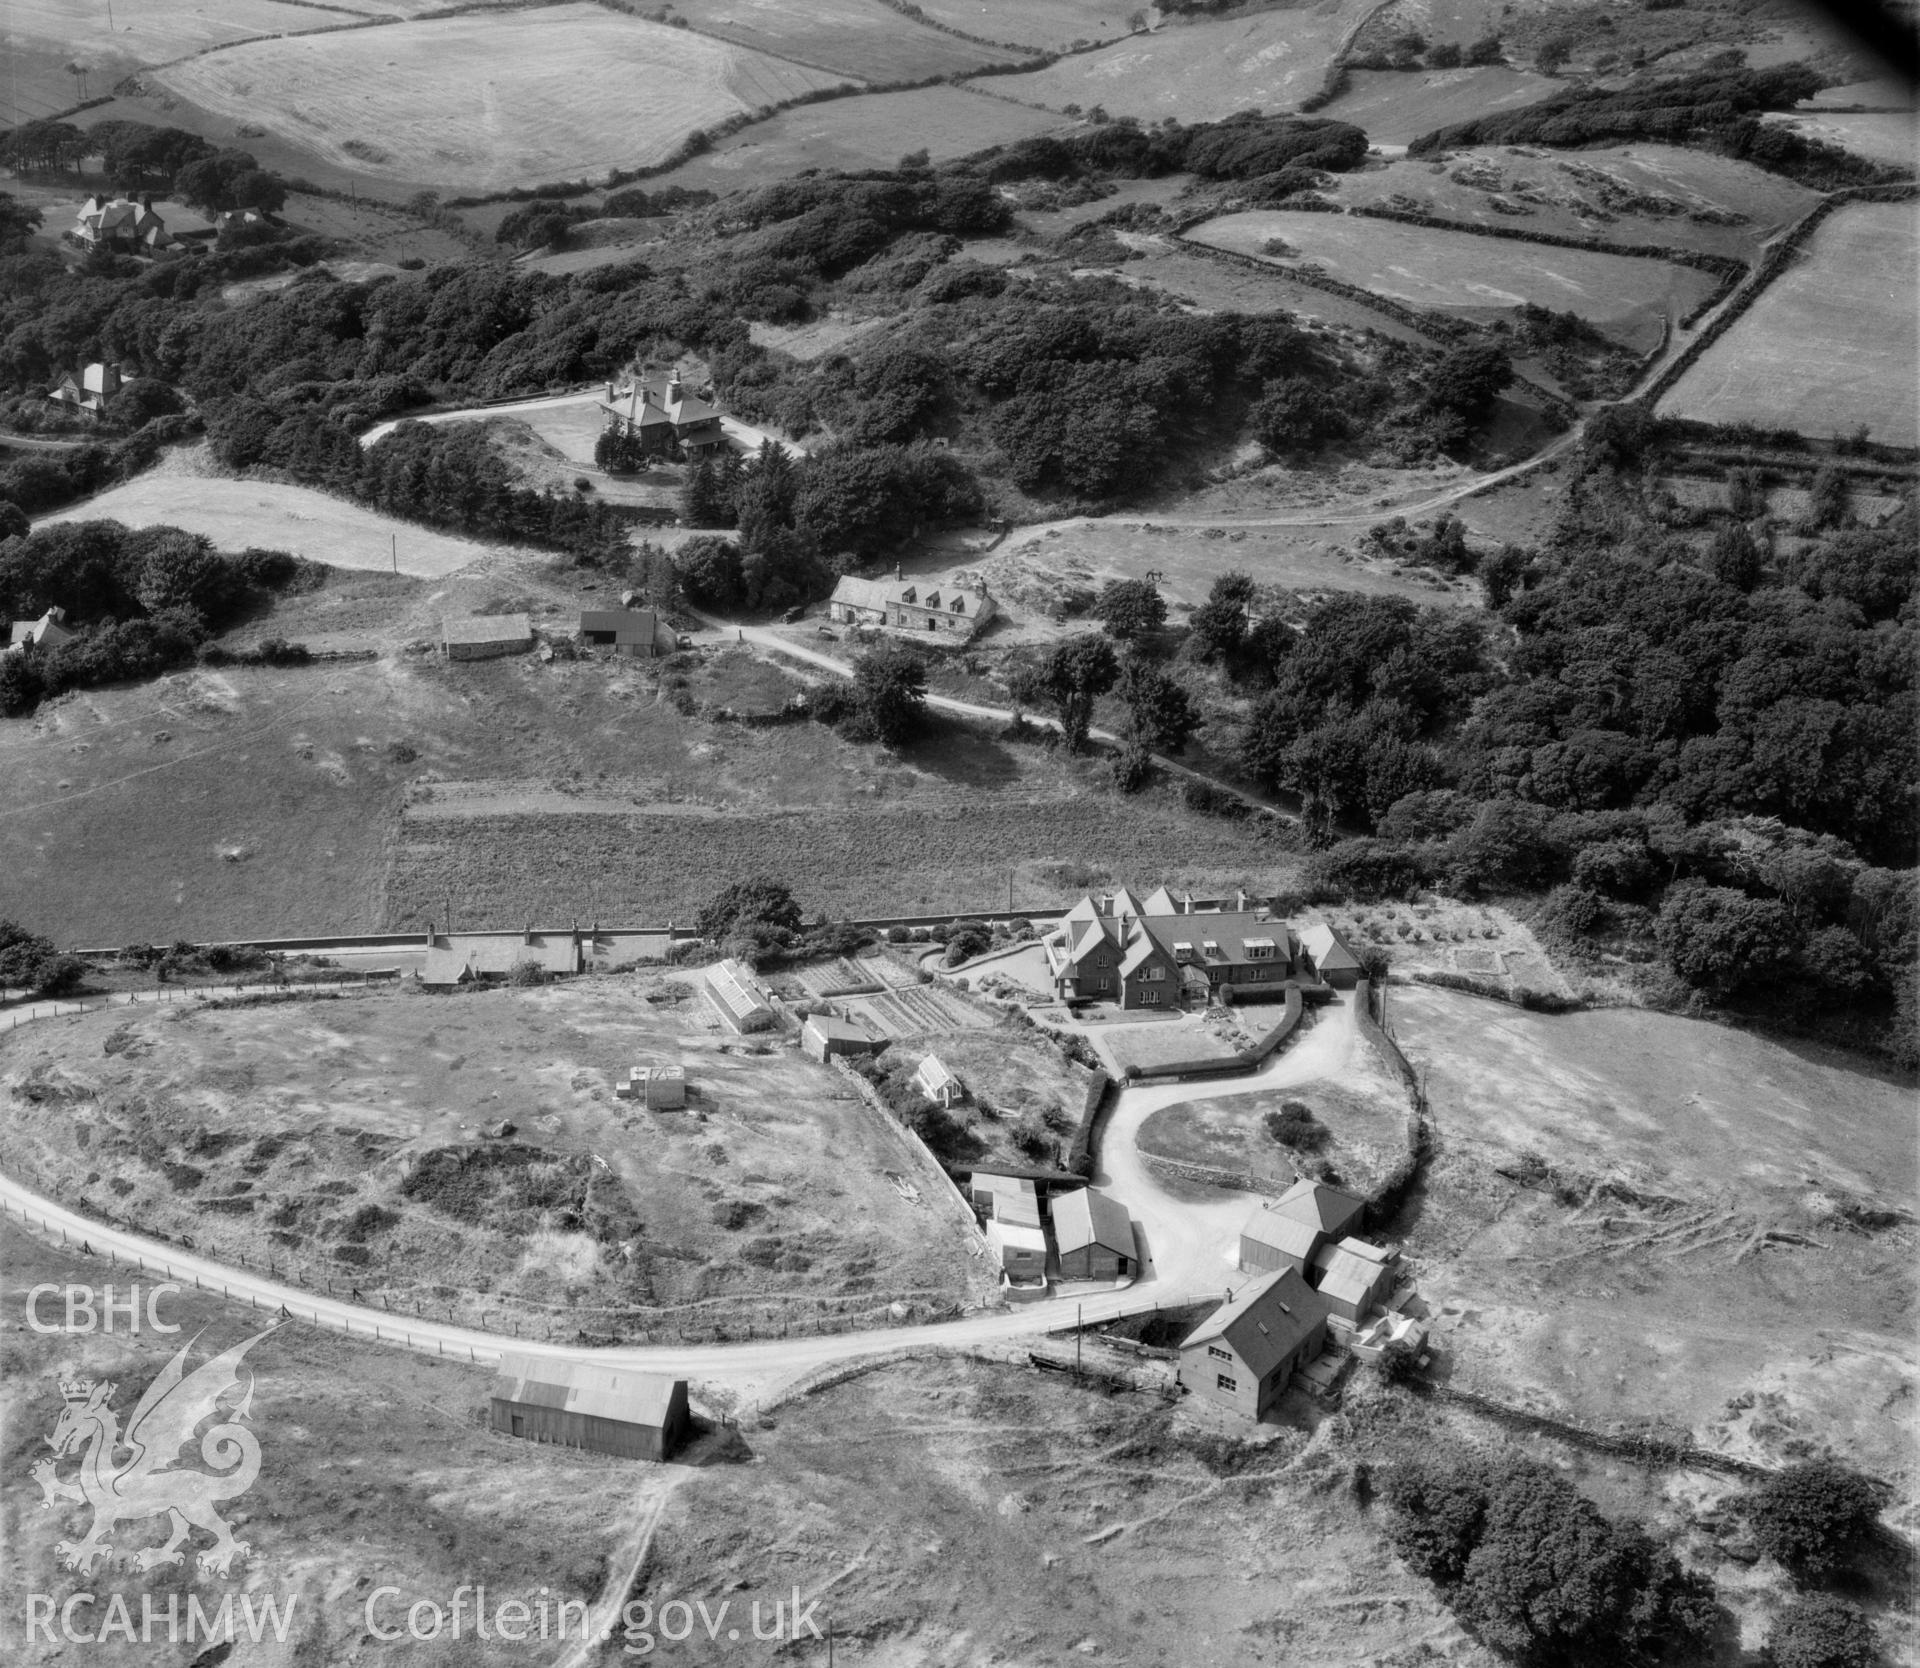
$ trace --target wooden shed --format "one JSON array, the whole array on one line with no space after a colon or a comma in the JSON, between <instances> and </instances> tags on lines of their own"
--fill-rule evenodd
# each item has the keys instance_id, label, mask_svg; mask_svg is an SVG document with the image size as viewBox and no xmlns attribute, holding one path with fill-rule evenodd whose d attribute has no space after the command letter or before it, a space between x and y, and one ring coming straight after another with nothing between
<instances>
[{"instance_id":1,"label":"wooden shed","mask_svg":"<svg viewBox=\"0 0 1920 1668\"><path fill-rule=\"evenodd\" d=\"M684 1443L691 1429L686 1380L593 1363L504 1355L490 1395L490 1425L499 1433L626 1458L665 1461Z\"/></svg>"},{"instance_id":2,"label":"wooden shed","mask_svg":"<svg viewBox=\"0 0 1920 1668\"><path fill-rule=\"evenodd\" d=\"M1111 1196L1089 1187L1061 1195L1053 1202L1052 1213L1060 1276L1064 1280L1109 1280L1122 1278L1136 1272L1136 1249L1134 1232L1127 1209Z\"/></svg>"}]
</instances>

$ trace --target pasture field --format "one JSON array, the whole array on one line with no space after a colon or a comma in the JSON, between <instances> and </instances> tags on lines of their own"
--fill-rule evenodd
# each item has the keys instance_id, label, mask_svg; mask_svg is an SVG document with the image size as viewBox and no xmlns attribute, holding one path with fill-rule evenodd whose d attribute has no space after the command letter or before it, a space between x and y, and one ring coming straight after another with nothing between
<instances>
[{"instance_id":1,"label":"pasture field","mask_svg":"<svg viewBox=\"0 0 1920 1668\"><path fill-rule=\"evenodd\" d=\"M875 0L676 0L673 10L699 32L814 68L877 83L919 80L939 75L963 74L989 63L1019 61L1021 54L981 47L915 22Z\"/></svg>"},{"instance_id":2,"label":"pasture field","mask_svg":"<svg viewBox=\"0 0 1920 1668\"><path fill-rule=\"evenodd\" d=\"M1151 35L1136 36L1101 50L1071 57L1029 74L994 78L993 92L1058 111L1070 103L1154 121L1170 115L1187 122L1212 120L1255 107L1271 112L1291 109L1320 88L1328 64L1345 34L1369 8L1369 0L1322 0L1321 4L1261 12L1238 18L1166 25Z\"/></svg>"},{"instance_id":3,"label":"pasture field","mask_svg":"<svg viewBox=\"0 0 1920 1668\"><path fill-rule=\"evenodd\" d=\"M1136 8L1109 0L989 0L920 0L920 10L933 21L984 39L1050 51L1061 50L1080 41L1102 41L1128 34L1128 18Z\"/></svg>"},{"instance_id":4,"label":"pasture field","mask_svg":"<svg viewBox=\"0 0 1920 1668\"><path fill-rule=\"evenodd\" d=\"M1875 439L1901 447L1920 445L1920 420L1914 393L1920 370L1920 337L1912 301L1912 279L1920 254L1920 230L1911 204L1860 203L1838 210L1818 228L1795 262L1690 368L1660 402L1663 414L1718 423L1748 421L1822 437L1869 425Z\"/></svg>"},{"instance_id":5,"label":"pasture field","mask_svg":"<svg viewBox=\"0 0 1920 1668\"><path fill-rule=\"evenodd\" d=\"M136 528L166 524L204 535L222 549L279 548L336 567L392 571L397 540L399 572L436 579L491 555L499 548L398 520L319 491L285 484L157 473L134 478L82 503L43 518L41 524L111 519Z\"/></svg>"},{"instance_id":6,"label":"pasture field","mask_svg":"<svg viewBox=\"0 0 1920 1668\"><path fill-rule=\"evenodd\" d=\"M676 1334L767 1317L761 1301L808 1300L796 1318L815 1326L817 1298L951 1300L966 1292L965 1222L941 1202L911 1202L886 1179L908 1165L911 1149L828 1069L780 1039L744 1048L697 992L698 974L592 974L560 986L433 997L408 990L248 1009L100 1009L73 1026L20 1029L0 1046L0 1145L7 1171L63 1198L80 1188L86 1208L192 1238L202 1254L259 1265L273 1256L302 1286L380 1288L477 1326L486 1311L534 1336ZM688 1074L686 1109L650 1111L613 1093L631 1066L678 1065ZM75 1110L50 1121L48 1104Z\"/></svg>"},{"instance_id":7,"label":"pasture field","mask_svg":"<svg viewBox=\"0 0 1920 1668\"><path fill-rule=\"evenodd\" d=\"M1351 70L1349 89L1317 114L1360 125L1375 145L1403 147L1426 132L1467 119L1524 107L1557 92L1561 84L1550 78L1502 66L1408 72Z\"/></svg>"},{"instance_id":8,"label":"pasture field","mask_svg":"<svg viewBox=\"0 0 1920 1668\"><path fill-rule=\"evenodd\" d=\"M815 168L853 170L894 167L901 156L924 148L937 163L1060 127L1057 116L948 85L911 91L854 96L786 110L724 139L710 152L661 177L658 183L708 189L723 193Z\"/></svg>"},{"instance_id":9,"label":"pasture field","mask_svg":"<svg viewBox=\"0 0 1920 1668\"><path fill-rule=\"evenodd\" d=\"M1801 218L1818 200L1817 193L1744 162L1673 146L1633 145L1565 153L1502 146L1451 151L1443 161L1406 158L1339 177L1328 195L1344 203L1410 209L1514 232L1576 237L1611 243L1667 245L1751 261L1769 239ZM1741 217L1731 225L1690 218L1694 212Z\"/></svg>"},{"instance_id":10,"label":"pasture field","mask_svg":"<svg viewBox=\"0 0 1920 1668\"><path fill-rule=\"evenodd\" d=\"M1660 342L1664 318L1685 313L1715 288L1711 275L1658 260L1485 239L1475 235L1328 213L1252 211L1209 221L1189 234L1195 240L1286 266L1312 263L1345 282L1417 307L1476 316L1503 313L1527 303L1573 311L1635 351L1648 352ZM1265 244L1277 236L1295 253L1282 257L1265 254Z\"/></svg>"},{"instance_id":11,"label":"pasture field","mask_svg":"<svg viewBox=\"0 0 1920 1668\"><path fill-rule=\"evenodd\" d=\"M233 1574L293 1618L284 1649L321 1661L341 1662L363 1650L366 1601L353 1581L338 1583L337 1570L409 1593L448 1593L462 1583L486 1580L501 1596L589 1603L598 1598L610 1549L648 1496L635 1466L574 1450L493 1435L476 1424L494 1374L490 1366L435 1359L322 1328L282 1326L250 1349L251 1419L263 1453L260 1474L238 1505L250 1552ZM160 1298L159 1313L180 1335L126 1331L40 1335L10 1328L0 1367L0 1417L11 1436L0 1507L24 1529L10 1536L11 1578L39 1593L65 1594L79 1578L59 1564L56 1543L85 1533L91 1508L73 1502L48 1510L26 1464L29 1443L40 1452L60 1406L58 1379L79 1375L123 1386L113 1404L125 1414L188 1338L199 1337L190 1366L265 1330L270 1317L241 1302L188 1288ZM160 1524L122 1522L114 1556L84 1581L102 1608L123 1602L137 1619L144 1596L162 1620L153 1642L90 1649L107 1668L128 1668L161 1650L169 1602L178 1607L185 1642L189 1593L211 1614L230 1593L195 1580L192 1554L210 1542L196 1534L185 1568L140 1573L127 1555L164 1539ZM0 1227L0 1299L19 1314L33 1285L97 1284L105 1278L97 1261L6 1224ZM527 1646L462 1638L460 1660L477 1668L503 1668L526 1659ZM71 1659L63 1645L21 1639L8 1659L34 1668Z\"/></svg>"},{"instance_id":12,"label":"pasture field","mask_svg":"<svg viewBox=\"0 0 1920 1668\"><path fill-rule=\"evenodd\" d=\"M426 183L441 191L485 191L599 174L662 160L694 129L848 79L581 2L508 13L481 13L246 45L168 68L158 77L168 89L229 120L263 126L334 164L377 178Z\"/></svg>"},{"instance_id":13,"label":"pasture field","mask_svg":"<svg viewBox=\"0 0 1920 1668\"><path fill-rule=\"evenodd\" d=\"M349 9L288 4L281 0L220 0L219 5L191 6L176 0L115 0L111 33L105 28L105 8L96 0L8 0L0 33L8 50L51 48L92 65L104 57L150 66L227 43L264 35L301 33L353 21ZM105 93L112 78L109 74L106 85L89 85L90 92Z\"/></svg>"}]
</instances>

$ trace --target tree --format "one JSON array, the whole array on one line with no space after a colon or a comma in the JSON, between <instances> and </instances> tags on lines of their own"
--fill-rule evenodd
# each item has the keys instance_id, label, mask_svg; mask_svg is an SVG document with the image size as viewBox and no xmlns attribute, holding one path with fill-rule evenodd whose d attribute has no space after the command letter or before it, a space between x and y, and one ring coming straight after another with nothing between
<instances>
[{"instance_id":1,"label":"tree","mask_svg":"<svg viewBox=\"0 0 1920 1668\"><path fill-rule=\"evenodd\" d=\"M1205 655L1231 655L1239 649L1246 633L1249 607L1255 590L1254 580L1245 573L1231 571L1217 577L1212 584L1207 601L1193 611L1190 617L1191 630Z\"/></svg>"},{"instance_id":2,"label":"tree","mask_svg":"<svg viewBox=\"0 0 1920 1668\"><path fill-rule=\"evenodd\" d=\"M925 719L926 671L919 657L900 644L889 642L857 656L853 666L853 681L857 707L881 742L896 747L918 734Z\"/></svg>"},{"instance_id":3,"label":"tree","mask_svg":"<svg viewBox=\"0 0 1920 1668\"><path fill-rule=\"evenodd\" d=\"M1475 342L1452 348L1443 355L1431 376L1427 404L1433 409L1472 423L1483 420L1490 412L1500 393L1515 379L1510 357L1496 342Z\"/></svg>"},{"instance_id":4,"label":"tree","mask_svg":"<svg viewBox=\"0 0 1920 1668\"><path fill-rule=\"evenodd\" d=\"M1087 741L1094 704L1098 697L1112 690L1119 677L1119 663L1110 643L1099 635L1084 634L1061 641L1049 654L1041 669L1041 684L1058 709L1067 748L1071 753L1081 750Z\"/></svg>"},{"instance_id":5,"label":"tree","mask_svg":"<svg viewBox=\"0 0 1920 1668\"><path fill-rule=\"evenodd\" d=\"M791 933L799 930L802 924L801 911L785 883L766 875L734 882L715 895L701 910L694 924L701 937L718 940L759 926Z\"/></svg>"},{"instance_id":6,"label":"tree","mask_svg":"<svg viewBox=\"0 0 1920 1668\"><path fill-rule=\"evenodd\" d=\"M41 227L44 219L40 210L20 203L11 193L0 193L0 252L17 252L24 247L29 236Z\"/></svg>"},{"instance_id":7,"label":"tree","mask_svg":"<svg viewBox=\"0 0 1920 1668\"><path fill-rule=\"evenodd\" d=\"M247 210L276 215L284 205L287 192L285 181L260 167L252 154L237 150L223 150L187 163L175 176L174 189L184 201L209 213Z\"/></svg>"},{"instance_id":8,"label":"tree","mask_svg":"<svg viewBox=\"0 0 1920 1668\"><path fill-rule=\"evenodd\" d=\"M1882 1494L1870 1479L1835 1461L1818 1460L1787 1467L1771 1475L1746 1497L1748 1515L1761 1550L1797 1574L1817 1578L1843 1564L1866 1540L1878 1520Z\"/></svg>"},{"instance_id":9,"label":"tree","mask_svg":"<svg viewBox=\"0 0 1920 1668\"><path fill-rule=\"evenodd\" d=\"M1489 33L1473 41L1466 49L1465 62L1468 66L1481 67L1497 65L1503 62L1503 52L1501 40L1497 34Z\"/></svg>"},{"instance_id":10,"label":"tree","mask_svg":"<svg viewBox=\"0 0 1920 1668\"><path fill-rule=\"evenodd\" d=\"M1759 582L1763 572L1761 552L1745 526L1736 522L1717 531L1708 549L1708 569L1724 583L1743 593L1752 591Z\"/></svg>"},{"instance_id":11,"label":"tree","mask_svg":"<svg viewBox=\"0 0 1920 1668\"><path fill-rule=\"evenodd\" d=\"M1767 1655L1774 1668L1874 1668L1882 1660L1872 1625L1857 1607L1839 1598L1817 1593L1796 1599L1775 1618L1767 1637Z\"/></svg>"},{"instance_id":12,"label":"tree","mask_svg":"<svg viewBox=\"0 0 1920 1668\"><path fill-rule=\"evenodd\" d=\"M1655 924L1655 940L1672 970L1689 983L1721 995L1768 980L1786 966L1794 946L1791 916L1778 900L1751 897L1741 891L1689 879L1668 888Z\"/></svg>"},{"instance_id":13,"label":"tree","mask_svg":"<svg viewBox=\"0 0 1920 1668\"><path fill-rule=\"evenodd\" d=\"M56 996L68 993L78 986L86 971L85 964L74 957L59 953L50 939L32 933L12 920L0 920L0 989L24 989L43 996Z\"/></svg>"},{"instance_id":14,"label":"tree","mask_svg":"<svg viewBox=\"0 0 1920 1668\"><path fill-rule=\"evenodd\" d=\"M690 600L700 606L725 609L736 605L742 600L743 574L740 547L732 540L715 536L690 538L674 552L672 560L682 589Z\"/></svg>"},{"instance_id":15,"label":"tree","mask_svg":"<svg viewBox=\"0 0 1920 1668\"><path fill-rule=\"evenodd\" d=\"M1147 753L1179 751L1199 723L1199 714L1186 688L1165 670L1137 658L1129 658L1121 669L1117 691L1128 708L1127 737Z\"/></svg>"},{"instance_id":16,"label":"tree","mask_svg":"<svg viewBox=\"0 0 1920 1668\"><path fill-rule=\"evenodd\" d=\"M1166 605L1153 584L1144 580L1118 580L1107 583L1094 604L1093 613L1104 624L1109 635L1123 642L1132 643L1160 629L1166 621Z\"/></svg>"}]
</instances>

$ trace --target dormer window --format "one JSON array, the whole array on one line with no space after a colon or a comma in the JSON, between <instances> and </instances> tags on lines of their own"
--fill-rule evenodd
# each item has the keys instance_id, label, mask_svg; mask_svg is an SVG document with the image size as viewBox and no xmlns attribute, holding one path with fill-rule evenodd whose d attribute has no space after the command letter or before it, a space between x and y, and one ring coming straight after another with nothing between
<instances>
[{"instance_id":1,"label":"dormer window","mask_svg":"<svg viewBox=\"0 0 1920 1668\"><path fill-rule=\"evenodd\" d=\"M1209 959L1217 959L1220 955L1220 946L1217 941L1205 940L1202 945L1205 956Z\"/></svg>"},{"instance_id":2,"label":"dormer window","mask_svg":"<svg viewBox=\"0 0 1920 1668\"><path fill-rule=\"evenodd\" d=\"M1175 960L1183 964L1193 961L1194 947L1190 941L1176 941L1173 946Z\"/></svg>"},{"instance_id":3,"label":"dormer window","mask_svg":"<svg viewBox=\"0 0 1920 1668\"><path fill-rule=\"evenodd\" d=\"M914 604L916 600L916 590L912 587L908 587L901 595L900 601L905 604Z\"/></svg>"},{"instance_id":4,"label":"dormer window","mask_svg":"<svg viewBox=\"0 0 1920 1668\"><path fill-rule=\"evenodd\" d=\"M1276 948L1275 942L1269 938L1250 938L1243 941L1247 959L1257 961L1274 959Z\"/></svg>"}]
</instances>

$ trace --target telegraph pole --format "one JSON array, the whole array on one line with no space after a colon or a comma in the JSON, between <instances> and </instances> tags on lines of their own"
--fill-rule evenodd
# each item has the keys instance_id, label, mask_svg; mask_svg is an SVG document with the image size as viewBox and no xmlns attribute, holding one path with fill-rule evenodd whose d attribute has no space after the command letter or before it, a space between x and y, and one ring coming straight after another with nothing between
<instances>
[{"instance_id":1,"label":"telegraph pole","mask_svg":"<svg viewBox=\"0 0 1920 1668\"><path fill-rule=\"evenodd\" d=\"M390 544L392 560L392 570L397 576L397 533L390 533Z\"/></svg>"}]
</instances>

